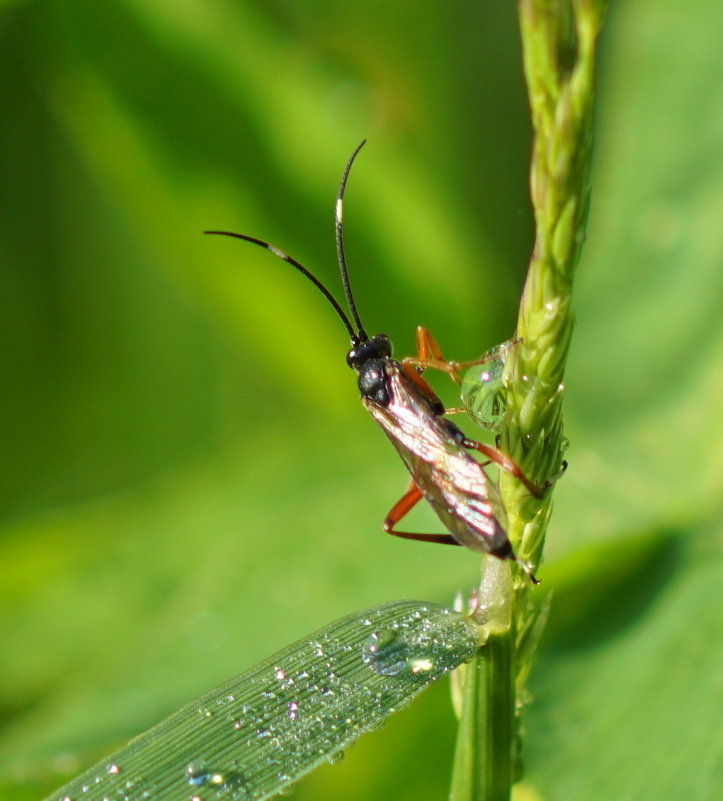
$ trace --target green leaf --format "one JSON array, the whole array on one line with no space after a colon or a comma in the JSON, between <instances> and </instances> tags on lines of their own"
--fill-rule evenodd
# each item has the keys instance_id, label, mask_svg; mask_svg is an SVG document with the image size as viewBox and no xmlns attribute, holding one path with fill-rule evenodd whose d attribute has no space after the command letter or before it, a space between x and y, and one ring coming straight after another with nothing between
<instances>
[{"instance_id":1,"label":"green leaf","mask_svg":"<svg viewBox=\"0 0 723 801\"><path fill-rule=\"evenodd\" d=\"M723 704L723 684L720 667L723 630L718 599L723 580L723 529L718 521L687 530L659 539L659 547L639 551L627 572L618 572L616 581L591 588L560 583L554 597L545 650L530 679L534 700L527 712L526 778L546 801L579 798L589 801L691 798L700 801L719 797L723 776L723 740L719 715ZM617 557L612 546L604 564Z\"/></svg>"},{"instance_id":2,"label":"green leaf","mask_svg":"<svg viewBox=\"0 0 723 801\"><path fill-rule=\"evenodd\" d=\"M258 800L272 797L323 762L335 760L360 736L381 726L389 715L407 705L421 690L473 656L478 645L478 630L467 618L442 606L415 602L394 602L342 618L288 647L188 705L102 761L50 796L48 801L76 798L133 801L150 798L162 801L211 792L213 798Z\"/></svg>"},{"instance_id":3,"label":"green leaf","mask_svg":"<svg viewBox=\"0 0 723 801\"><path fill-rule=\"evenodd\" d=\"M566 380L566 422L571 472L562 484L574 484L574 504L558 503L555 516L568 548L575 540L625 536L632 530L706 519L718 508L723 489L723 423L719 408L723 351L720 299L723 295L723 240L718 222L723 214L723 162L720 149L720 115L711 115L708 109L718 108L720 56L715 43L723 36L723 21L714 2L706 4L710 12L691 18L685 2L666 0L653 8L640 4L619 4L611 10L598 112L590 231L578 276L574 344Z\"/></svg>"}]
</instances>

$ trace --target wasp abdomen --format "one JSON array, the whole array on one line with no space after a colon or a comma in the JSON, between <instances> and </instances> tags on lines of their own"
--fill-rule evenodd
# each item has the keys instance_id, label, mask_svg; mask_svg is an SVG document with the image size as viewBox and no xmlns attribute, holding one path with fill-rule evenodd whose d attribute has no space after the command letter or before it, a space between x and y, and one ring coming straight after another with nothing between
<instances>
[{"instance_id":1,"label":"wasp abdomen","mask_svg":"<svg viewBox=\"0 0 723 801\"><path fill-rule=\"evenodd\" d=\"M446 418L442 418L439 422L449 437L459 445L463 445L464 440L466 439L465 435L459 427L452 421Z\"/></svg>"}]
</instances>

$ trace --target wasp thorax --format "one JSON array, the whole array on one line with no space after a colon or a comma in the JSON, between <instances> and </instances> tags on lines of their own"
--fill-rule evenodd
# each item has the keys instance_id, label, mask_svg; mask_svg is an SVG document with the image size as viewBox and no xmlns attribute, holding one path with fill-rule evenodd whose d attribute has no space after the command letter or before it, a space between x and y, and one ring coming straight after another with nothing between
<instances>
[{"instance_id":1,"label":"wasp thorax","mask_svg":"<svg viewBox=\"0 0 723 801\"><path fill-rule=\"evenodd\" d=\"M390 339L384 334L379 334L369 339L363 340L354 345L347 353L347 364L354 369L359 370L360 366L371 360L390 357L392 353L392 345Z\"/></svg>"},{"instance_id":2,"label":"wasp thorax","mask_svg":"<svg viewBox=\"0 0 723 801\"><path fill-rule=\"evenodd\" d=\"M369 358L364 362L354 365L358 372L358 383L359 389L363 398L370 400L380 405L385 406L390 402L390 397L387 385L387 377L384 360Z\"/></svg>"}]
</instances>

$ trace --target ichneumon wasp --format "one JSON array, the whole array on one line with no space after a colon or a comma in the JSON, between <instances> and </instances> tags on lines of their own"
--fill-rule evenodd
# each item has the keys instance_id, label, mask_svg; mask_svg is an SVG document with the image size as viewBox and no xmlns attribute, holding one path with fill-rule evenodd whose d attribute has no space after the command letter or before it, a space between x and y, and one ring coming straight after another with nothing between
<instances>
[{"instance_id":1,"label":"ichneumon wasp","mask_svg":"<svg viewBox=\"0 0 723 801\"><path fill-rule=\"evenodd\" d=\"M203 233L238 238L262 247L293 266L315 285L331 305L347 330L352 344L345 360L357 374L362 403L391 441L410 473L410 482L406 493L391 509L382 526L386 532L405 539L462 546L500 558L517 561L506 532L506 516L496 485L484 471L484 465L494 462L519 479L533 496L541 497L543 491L528 480L517 465L502 451L468 438L445 414L445 407L422 375L424 368L442 369L457 379L457 370L478 362L458 363L445 361L437 344L426 329L417 329L417 358L392 359L392 343L384 333L369 337L362 325L351 290L343 245L343 198L350 169L365 139L355 149L346 163L336 197L335 236L341 279L351 318L345 312L327 287L298 261L270 243L247 235L226 231L207 231ZM449 534L427 534L399 531L395 527L422 498L427 499ZM488 459L483 465L469 454L473 449ZM521 566L533 582L538 581L526 566Z\"/></svg>"}]
</instances>

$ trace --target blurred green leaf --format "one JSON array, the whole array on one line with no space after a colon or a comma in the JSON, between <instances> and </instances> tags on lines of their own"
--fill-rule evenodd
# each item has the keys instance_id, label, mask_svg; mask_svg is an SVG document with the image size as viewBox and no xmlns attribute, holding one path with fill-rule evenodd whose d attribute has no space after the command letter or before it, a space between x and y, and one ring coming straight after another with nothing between
<instances>
[{"instance_id":1,"label":"blurred green leaf","mask_svg":"<svg viewBox=\"0 0 723 801\"><path fill-rule=\"evenodd\" d=\"M637 568L593 595L588 587L555 593L545 651L530 684L535 699L528 712L527 779L548 801L567 798L605 799L716 798L723 779L723 739L719 723L723 692L720 669L720 646L723 630L718 605L710 601L723 581L723 529L718 521L670 535ZM577 608L578 614L571 618L570 610ZM616 556L612 550L605 564Z\"/></svg>"},{"instance_id":2,"label":"blurred green leaf","mask_svg":"<svg viewBox=\"0 0 723 801\"><path fill-rule=\"evenodd\" d=\"M609 23L607 56L611 69L603 74L590 235L578 284L577 325L568 374L567 430L571 443L570 483L575 484L575 503L558 523L567 533L566 546L583 531L585 537L621 536L633 529L708 519L718 507L723 487L723 450L712 445L723 437L720 397L723 357L723 326L719 312L723 291L723 236L714 221L723 215L723 164L718 147L723 120L709 109L718 107L720 56L714 44L723 31L720 18L691 20L683 3L665 2L650 15L636 3L613 11Z\"/></svg>"}]
</instances>

